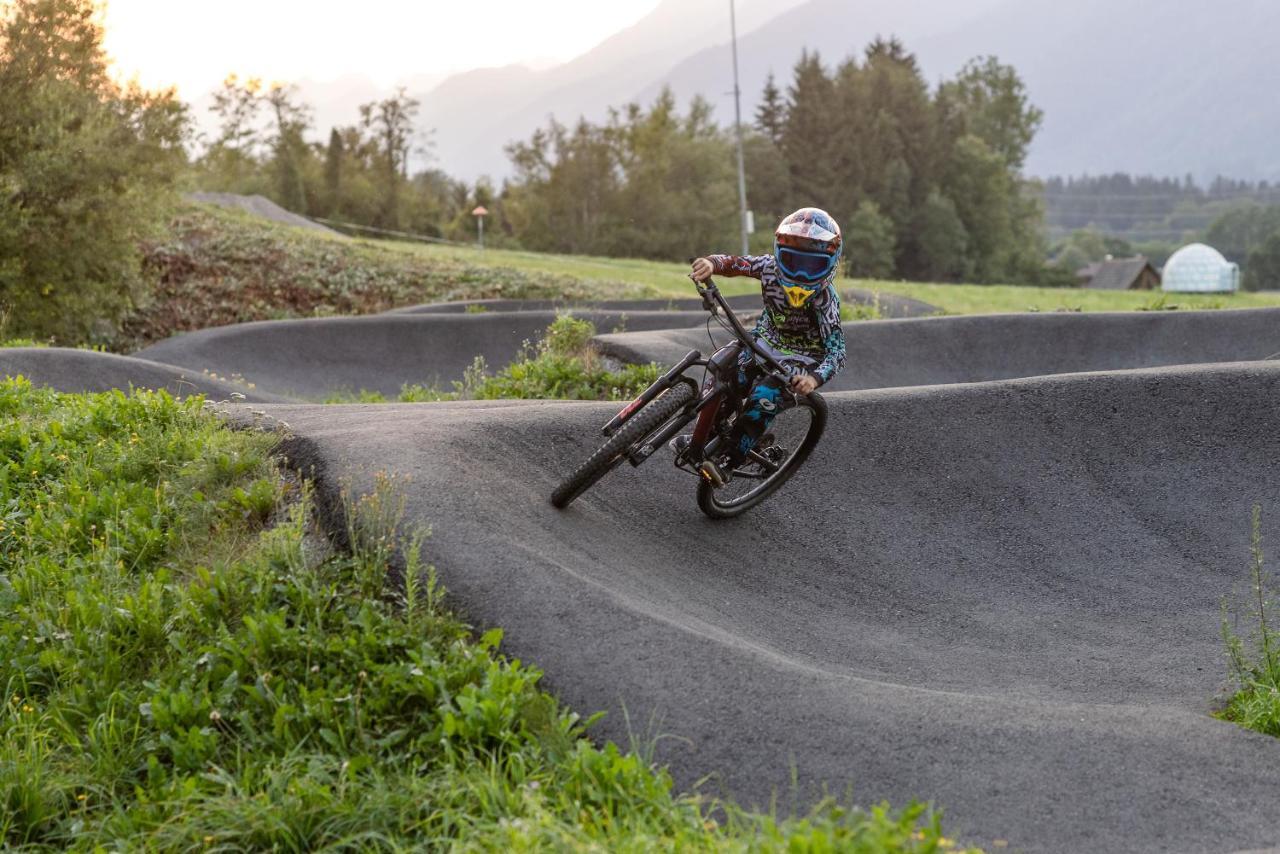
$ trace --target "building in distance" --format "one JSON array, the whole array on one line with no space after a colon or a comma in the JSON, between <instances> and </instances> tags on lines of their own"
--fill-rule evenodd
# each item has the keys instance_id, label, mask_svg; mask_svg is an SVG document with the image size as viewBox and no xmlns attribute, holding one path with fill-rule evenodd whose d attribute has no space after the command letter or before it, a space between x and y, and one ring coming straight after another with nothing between
<instances>
[{"instance_id":1,"label":"building in distance","mask_svg":"<svg viewBox=\"0 0 1280 854\"><path fill-rule=\"evenodd\" d=\"M1152 290L1161 287L1161 275L1146 257L1138 256L1133 258L1117 259L1110 258L1084 267L1077 271L1077 276L1083 286L1092 289L1121 290Z\"/></svg>"},{"instance_id":2,"label":"building in distance","mask_svg":"<svg viewBox=\"0 0 1280 854\"><path fill-rule=\"evenodd\" d=\"M1191 293L1200 292L1228 293L1237 291L1240 286L1240 270L1238 265L1227 261L1222 254L1215 249L1203 244L1195 243L1183 247L1172 255L1163 270L1163 290L1169 292Z\"/></svg>"}]
</instances>

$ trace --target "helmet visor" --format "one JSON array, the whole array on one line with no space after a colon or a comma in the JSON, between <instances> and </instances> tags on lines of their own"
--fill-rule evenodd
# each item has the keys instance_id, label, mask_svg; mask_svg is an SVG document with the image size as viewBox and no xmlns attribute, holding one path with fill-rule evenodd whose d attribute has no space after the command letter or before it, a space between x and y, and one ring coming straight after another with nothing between
<instances>
[{"instance_id":1,"label":"helmet visor","mask_svg":"<svg viewBox=\"0 0 1280 854\"><path fill-rule=\"evenodd\" d=\"M837 256L819 252L806 252L779 245L775 253L780 268L787 278L805 282L816 283L825 279L836 266Z\"/></svg>"}]
</instances>

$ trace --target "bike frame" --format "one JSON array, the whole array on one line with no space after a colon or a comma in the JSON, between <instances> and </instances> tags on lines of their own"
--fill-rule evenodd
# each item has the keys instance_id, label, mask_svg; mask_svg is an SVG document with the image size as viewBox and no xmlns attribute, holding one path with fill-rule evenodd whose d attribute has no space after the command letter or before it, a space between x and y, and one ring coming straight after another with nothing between
<instances>
[{"instance_id":1,"label":"bike frame","mask_svg":"<svg viewBox=\"0 0 1280 854\"><path fill-rule=\"evenodd\" d=\"M789 378L791 372L759 345L730 308L713 281L709 280L703 286L695 281L704 306L713 316L723 313L736 339L706 359L698 349L691 351L605 425L602 431L605 436L612 435L637 412L661 394L681 382L689 384L698 392L697 382L683 373L693 367L704 367L707 371L707 380L696 399L681 413L638 443L628 455L628 460L633 467L640 465L679 433L693 420L697 419L688 453L695 463L705 458L705 450L715 434L715 428L725 404L734 390L738 356L745 347L772 373L785 380Z\"/></svg>"}]
</instances>

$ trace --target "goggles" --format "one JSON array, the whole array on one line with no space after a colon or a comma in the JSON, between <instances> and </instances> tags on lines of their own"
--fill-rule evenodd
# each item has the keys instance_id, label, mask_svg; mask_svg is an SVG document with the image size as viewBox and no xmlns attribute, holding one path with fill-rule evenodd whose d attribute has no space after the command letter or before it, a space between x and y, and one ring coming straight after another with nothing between
<instances>
[{"instance_id":1,"label":"goggles","mask_svg":"<svg viewBox=\"0 0 1280 854\"><path fill-rule=\"evenodd\" d=\"M775 244L775 257L784 277L797 283L817 284L826 279L836 267L839 253L832 255L820 252L807 252Z\"/></svg>"}]
</instances>

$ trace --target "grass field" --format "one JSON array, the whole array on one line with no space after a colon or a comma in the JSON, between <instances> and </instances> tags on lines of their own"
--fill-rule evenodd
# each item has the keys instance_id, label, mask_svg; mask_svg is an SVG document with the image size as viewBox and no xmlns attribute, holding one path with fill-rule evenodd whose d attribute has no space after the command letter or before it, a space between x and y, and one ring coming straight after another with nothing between
<instances>
[{"instance_id":1,"label":"grass field","mask_svg":"<svg viewBox=\"0 0 1280 854\"><path fill-rule=\"evenodd\" d=\"M1003 285L963 285L843 279L840 286L911 297L936 306L946 314L973 314L1060 310L1119 311L1159 308L1206 309L1280 306L1280 293L1240 293L1233 295L1164 295L1158 292L1119 292L1064 288L1044 288ZM455 264L508 268L525 272L571 277L606 286L611 282L624 282L644 288L656 296L692 296L692 288L686 277L687 265L677 263L548 254L523 251L399 243L391 244L405 251ZM755 284L741 279L722 279L722 290L730 294L754 292Z\"/></svg>"}]
</instances>

